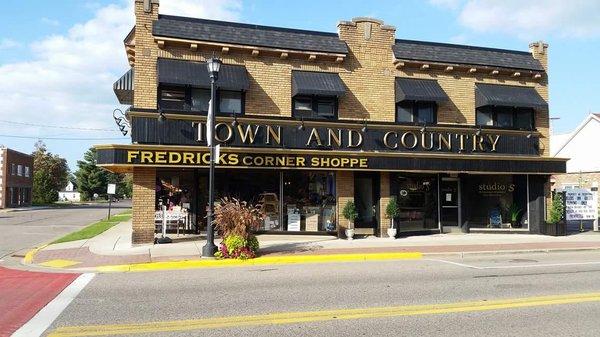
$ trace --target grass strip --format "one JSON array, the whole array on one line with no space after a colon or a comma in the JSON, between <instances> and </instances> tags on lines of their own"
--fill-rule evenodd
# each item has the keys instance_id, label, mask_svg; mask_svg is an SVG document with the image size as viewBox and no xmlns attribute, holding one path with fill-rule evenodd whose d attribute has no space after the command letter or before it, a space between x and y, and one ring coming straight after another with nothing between
<instances>
[{"instance_id":1,"label":"grass strip","mask_svg":"<svg viewBox=\"0 0 600 337\"><path fill-rule=\"evenodd\" d=\"M66 235L52 242L53 243L58 243L74 241L92 238L98 235L112 227L117 224L121 222L127 221L131 219L132 214L131 209L121 213L114 215L109 219L104 219L98 222L91 224L80 230Z\"/></svg>"}]
</instances>

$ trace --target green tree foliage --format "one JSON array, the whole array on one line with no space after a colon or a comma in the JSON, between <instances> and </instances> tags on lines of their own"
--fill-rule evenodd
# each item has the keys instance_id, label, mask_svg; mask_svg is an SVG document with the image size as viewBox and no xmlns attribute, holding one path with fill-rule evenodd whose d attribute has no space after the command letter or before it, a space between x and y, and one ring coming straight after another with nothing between
<instances>
[{"instance_id":1,"label":"green tree foliage","mask_svg":"<svg viewBox=\"0 0 600 337\"><path fill-rule=\"evenodd\" d=\"M117 184L116 193L119 198L125 196L131 196L131 186L132 188L131 178L126 179L125 175L110 172L98 166L97 165L97 152L95 148L90 148L84 155L82 160L77 161L78 169L75 174L77 182L78 190L81 194L83 200L89 200L93 199L94 194L98 194L99 196L106 197L107 184L112 183Z\"/></svg>"},{"instance_id":2,"label":"green tree foliage","mask_svg":"<svg viewBox=\"0 0 600 337\"><path fill-rule=\"evenodd\" d=\"M32 155L34 159L33 178L33 187L32 200L34 204L47 204L57 201L58 197L58 192L66 186L68 180L69 170L66 159L62 158L47 151L46 145L42 141L38 141L35 145Z\"/></svg>"},{"instance_id":3,"label":"green tree foliage","mask_svg":"<svg viewBox=\"0 0 600 337\"><path fill-rule=\"evenodd\" d=\"M553 224L560 222L563 218L565 210L563 199L563 197L561 193L556 193L553 198L552 201L547 222Z\"/></svg>"}]
</instances>

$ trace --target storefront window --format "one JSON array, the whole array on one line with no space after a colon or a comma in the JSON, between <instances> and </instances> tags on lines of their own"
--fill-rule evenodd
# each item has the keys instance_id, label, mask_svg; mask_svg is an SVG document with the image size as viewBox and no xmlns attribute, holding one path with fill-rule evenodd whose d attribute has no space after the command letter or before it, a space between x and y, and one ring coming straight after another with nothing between
<instances>
[{"instance_id":1,"label":"storefront window","mask_svg":"<svg viewBox=\"0 0 600 337\"><path fill-rule=\"evenodd\" d=\"M239 170L234 172L229 170L217 170L215 175L216 203L225 197L234 198L259 206L266 216L262 226L259 230L282 230L280 219L280 195L279 191L280 181L280 172L273 170ZM207 192L203 192L208 190L208 175L204 174L201 178L201 182L200 191L203 196L202 205L208 204Z\"/></svg>"},{"instance_id":2,"label":"storefront window","mask_svg":"<svg viewBox=\"0 0 600 337\"><path fill-rule=\"evenodd\" d=\"M397 196L397 199L400 210L400 214L397 220L399 231L414 231L436 229L438 228L437 211L437 175L420 174L400 173L393 176L392 185L392 193Z\"/></svg>"},{"instance_id":3,"label":"storefront window","mask_svg":"<svg viewBox=\"0 0 600 337\"><path fill-rule=\"evenodd\" d=\"M155 219L156 224L161 225L163 217L162 212L162 205L166 206L167 216L167 230L175 229L178 231L196 232L198 229L195 221L196 217L194 216L195 206L194 202L195 196L195 186L194 172L191 170L169 170L161 171L157 171L156 186Z\"/></svg>"},{"instance_id":4,"label":"storefront window","mask_svg":"<svg viewBox=\"0 0 600 337\"><path fill-rule=\"evenodd\" d=\"M464 213L463 216L470 228L528 228L527 213L527 177L524 175L469 175L464 181L464 187L462 200L465 204L463 208Z\"/></svg>"},{"instance_id":5,"label":"storefront window","mask_svg":"<svg viewBox=\"0 0 600 337\"><path fill-rule=\"evenodd\" d=\"M317 172L289 171L283 173L283 188L284 196L283 203L285 228L289 231L306 231L310 232L323 231L336 231L335 206L336 206L335 197L335 176L333 172Z\"/></svg>"}]
</instances>

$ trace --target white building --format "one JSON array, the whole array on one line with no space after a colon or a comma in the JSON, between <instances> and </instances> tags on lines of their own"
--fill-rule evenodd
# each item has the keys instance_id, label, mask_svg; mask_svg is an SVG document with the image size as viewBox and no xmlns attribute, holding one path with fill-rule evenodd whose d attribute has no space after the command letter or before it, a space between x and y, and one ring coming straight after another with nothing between
<instances>
[{"instance_id":1,"label":"white building","mask_svg":"<svg viewBox=\"0 0 600 337\"><path fill-rule=\"evenodd\" d=\"M576 187L595 188L597 189L600 183L600 113L591 114L572 132L567 134L551 135L550 144L550 152L553 157L571 158L567 163L567 173L553 176L554 187L559 189Z\"/></svg>"},{"instance_id":2,"label":"white building","mask_svg":"<svg viewBox=\"0 0 600 337\"><path fill-rule=\"evenodd\" d=\"M80 192L77 192L73 184L70 180L67 185L63 191L59 191L59 201L64 201L77 202L81 201L81 197Z\"/></svg>"}]
</instances>

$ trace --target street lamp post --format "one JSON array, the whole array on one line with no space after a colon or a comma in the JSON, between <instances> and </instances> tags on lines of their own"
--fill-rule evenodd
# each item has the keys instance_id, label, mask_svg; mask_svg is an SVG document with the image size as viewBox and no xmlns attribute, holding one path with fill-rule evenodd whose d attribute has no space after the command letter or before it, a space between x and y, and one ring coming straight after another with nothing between
<instances>
[{"instance_id":1,"label":"street lamp post","mask_svg":"<svg viewBox=\"0 0 600 337\"><path fill-rule=\"evenodd\" d=\"M209 176L209 207L207 217L207 228L206 243L202 250L202 257L213 257L217 250L217 246L214 243L214 228L213 224L214 204L214 188L215 152L214 142L215 120L216 92L215 84L218 79L218 75L222 61L213 57L207 61L207 67L211 82L211 102L208 113L207 134L207 141L210 153Z\"/></svg>"}]
</instances>

